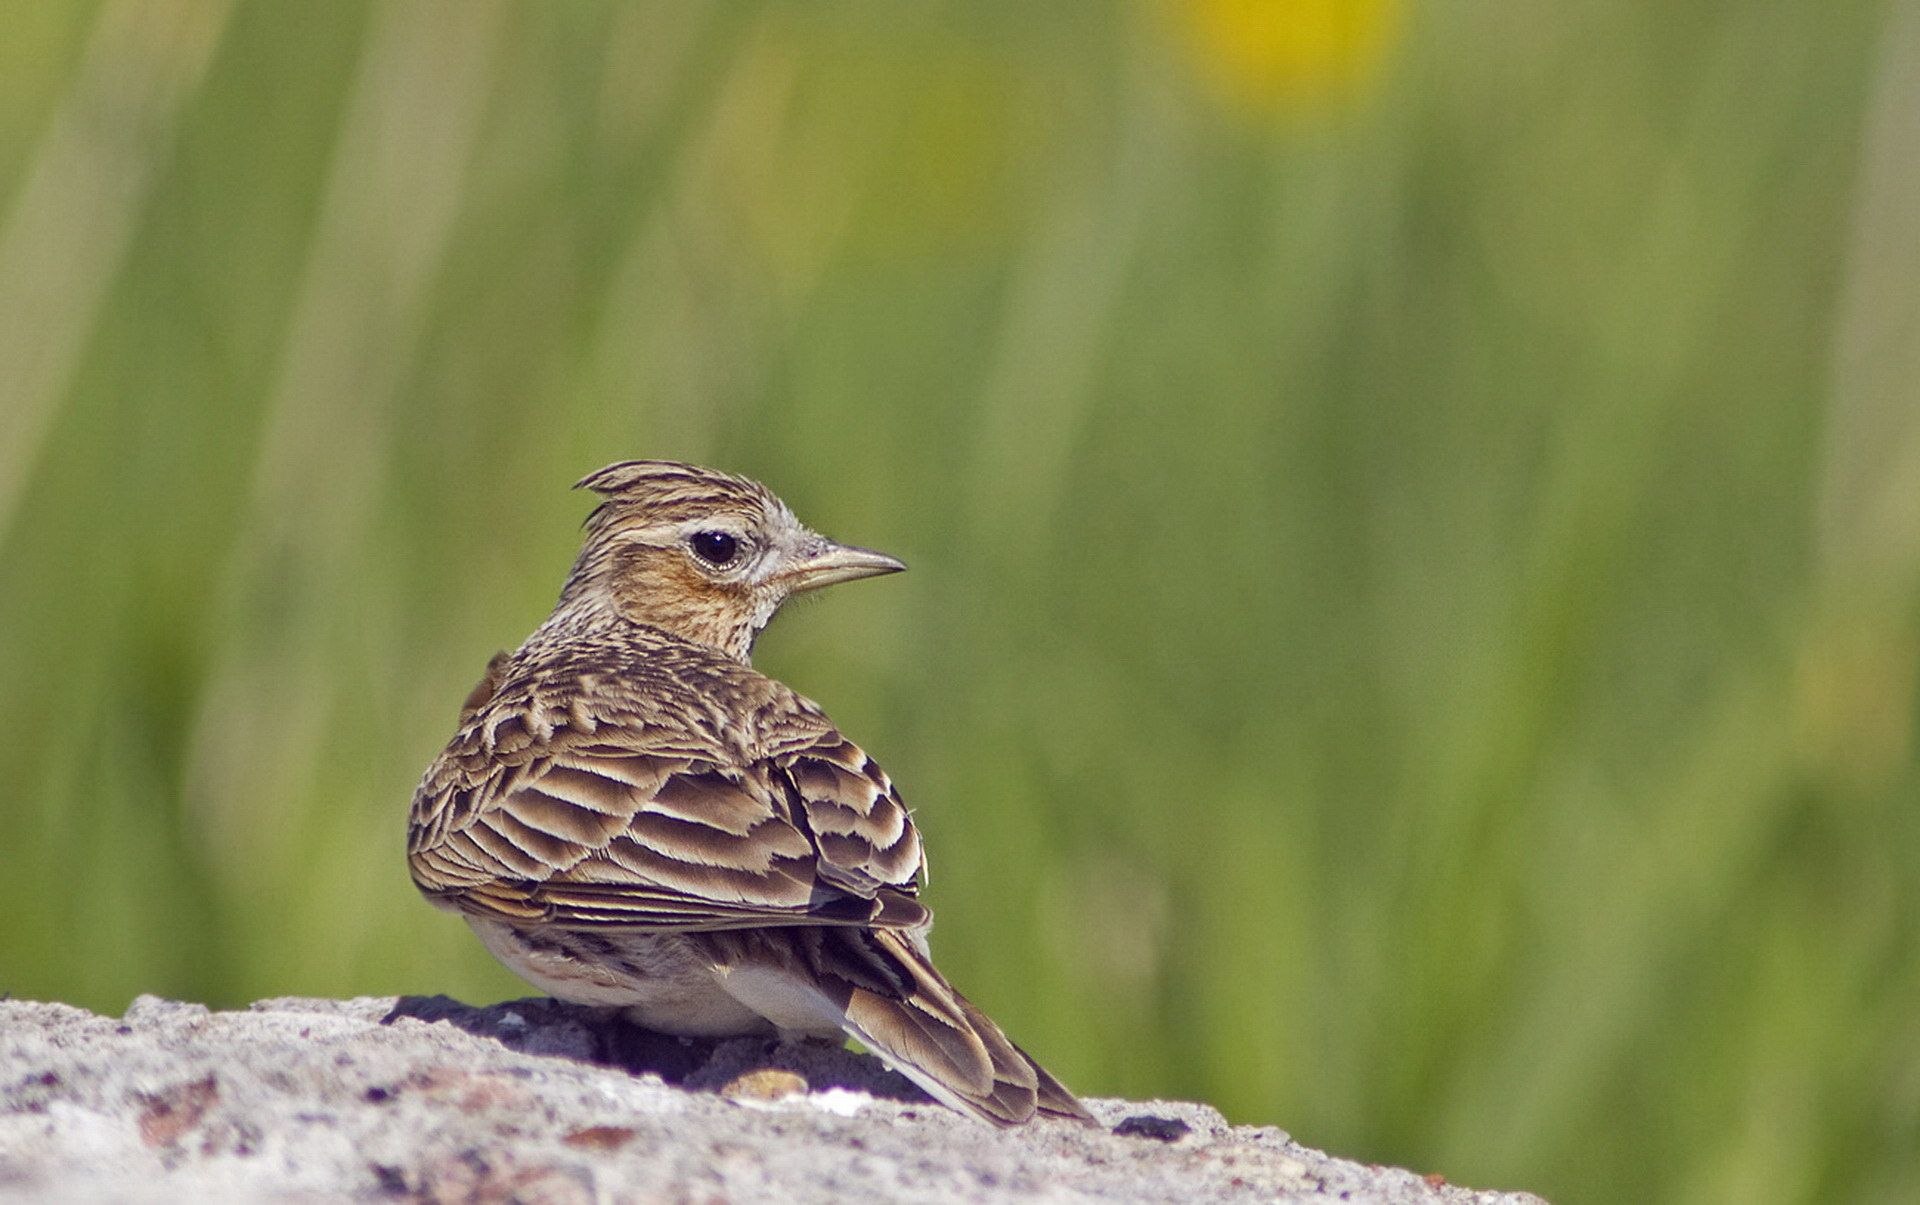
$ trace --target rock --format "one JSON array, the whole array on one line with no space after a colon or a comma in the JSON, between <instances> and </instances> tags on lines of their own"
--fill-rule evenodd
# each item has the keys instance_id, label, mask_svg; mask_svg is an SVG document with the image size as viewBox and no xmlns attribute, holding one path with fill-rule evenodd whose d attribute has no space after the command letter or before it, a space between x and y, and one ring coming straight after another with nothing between
<instances>
[{"instance_id":1,"label":"rock","mask_svg":"<svg viewBox=\"0 0 1920 1205\"><path fill-rule=\"evenodd\" d=\"M1275 1128L1231 1127L1211 1107L1175 1102L1088 1101L1104 1128L1049 1120L999 1132L937 1105L873 1058L819 1042L687 1041L642 1031L606 1012L535 999L476 1009L445 998L271 999L234 1013L142 996L118 1021L60 1004L0 1001L0 1197L19 1200L75 1199L235 1201L279 1197L548 1202L645 1201L1075 1201L1338 1200L1365 1202L1537 1202L1525 1194L1478 1193L1405 1171L1359 1165L1308 1149Z\"/></svg>"}]
</instances>

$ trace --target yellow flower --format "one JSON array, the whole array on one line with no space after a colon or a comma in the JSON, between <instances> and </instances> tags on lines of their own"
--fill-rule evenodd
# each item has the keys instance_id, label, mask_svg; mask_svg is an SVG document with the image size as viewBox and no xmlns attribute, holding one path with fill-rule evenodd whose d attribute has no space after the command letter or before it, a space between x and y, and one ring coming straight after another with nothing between
<instances>
[{"instance_id":1,"label":"yellow flower","mask_svg":"<svg viewBox=\"0 0 1920 1205\"><path fill-rule=\"evenodd\" d=\"M1185 28L1204 72L1230 102L1262 110L1284 108L1348 93L1374 76L1399 26L1398 0L1172 0L1177 22Z\"/></svg>"}]
</instances>

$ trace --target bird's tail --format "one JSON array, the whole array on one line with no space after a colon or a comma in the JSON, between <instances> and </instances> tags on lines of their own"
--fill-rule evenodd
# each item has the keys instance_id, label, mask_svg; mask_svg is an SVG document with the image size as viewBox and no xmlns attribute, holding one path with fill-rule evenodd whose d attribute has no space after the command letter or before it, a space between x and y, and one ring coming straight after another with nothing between
<instances>
[{"instance_id":1,"label":"bird's tail","mask_svg":"<svg viewBox=\"0 0 1920 1205\"><path fill-rule=\"evenodd\" d=\"M1021 1125L1041 1113L1093 1122L1085 1106L948 983L915 942L898 930L824 926L762 929L705 934L720 966L730 967L727 990L783 1027L800 1027L793 1019L808 1013L840 1028L935 1098L960 1111L1001 1126ZM771 968L786 964L773 981L739 972L748 967Z\"/></svg>"},{"instance_id":2,"label":"bird's tail","mask_svg":"<svg viewBox=\"0 0 1920 1205\"><path fill-rule=\"evenodd\" d=\"M1092 1114L1062 1084L1008 1038L998 1025L956 991L912 942L892 930L842 931L855 941L834 944L865 947L868 958L877 955L897 973L874 982L849 982L842 1027L859 1041L942 1103L999 1125L1019 1125L1040 1113L1093 1122Z\"/></svg>"}]
</instances>

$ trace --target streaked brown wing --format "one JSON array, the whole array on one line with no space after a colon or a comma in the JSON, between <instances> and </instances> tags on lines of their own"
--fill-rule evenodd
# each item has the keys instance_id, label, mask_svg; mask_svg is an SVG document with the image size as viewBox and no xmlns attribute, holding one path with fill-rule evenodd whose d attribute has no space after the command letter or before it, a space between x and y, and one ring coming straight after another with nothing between
<instances>
[{"instance_id":1,"label":"streaked brown wing","mask_svg":"<svg viewBox=\"0 0 1920 1205\"><path fill-rule=\"evenodd\" d=\"M831 730L772 759L734 767L683 750L639 751L644 742L602 725L584 743L536 754L515 767L483 762L475 775L444 761L416 797L410 858L416 883L427 893L471 913L511 922L642 929L713 930L784 924L915 926L927 923L927 910L914 899L921 862L918 836L890 783L865 754Z\"/></svg>"},{"instance_id":2,"label":"streaked brown wing","mask_svg":"<svg viewBox=\"0 0 1920 1205\"><path fill-rule=\"evenodd\" d=\"M864 898L886 888L905 888L924 879L924 855L917 831L885 772L857 746L831 730L810 746L780 758L778 773L790 791L794 810L802 817L818 852L817 872L822 879L842 890Z\"/></svg>"}]
</instances>

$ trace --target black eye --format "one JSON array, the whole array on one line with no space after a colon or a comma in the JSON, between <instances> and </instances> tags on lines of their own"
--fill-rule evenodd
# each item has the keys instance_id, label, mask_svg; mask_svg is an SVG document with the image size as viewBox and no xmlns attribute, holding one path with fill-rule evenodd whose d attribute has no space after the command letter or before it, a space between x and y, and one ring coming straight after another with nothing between
<instances>
[{"instance_id":1,"label":"black eye","mask_svg":"<svg viewBox=\"0 0 1920 1205\"><path fill-rule=\"evenodd\" d=\"M720 531L701 531L690 537L689 545L698 557L716 567L723 567L733 562L739 552L739 541L734 535Z\"/></svg>"}]
</instances>

